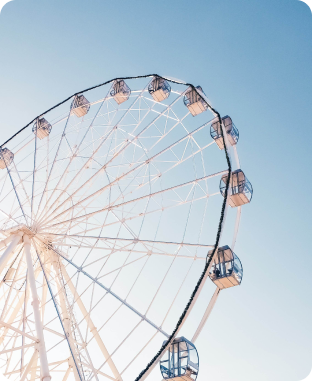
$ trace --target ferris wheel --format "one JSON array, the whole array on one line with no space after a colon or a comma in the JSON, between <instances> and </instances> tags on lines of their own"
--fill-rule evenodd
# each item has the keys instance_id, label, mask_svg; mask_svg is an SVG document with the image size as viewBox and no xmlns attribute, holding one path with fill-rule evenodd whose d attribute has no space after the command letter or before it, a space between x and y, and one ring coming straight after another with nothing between
<instances>
[{"instance_id":1,"label":"ferris wheel","mask_svg":"<svg viewBox=\"0 0 312 381\"><path fill-rule=\"evenodd\" d=\"M59 380L65 381L159 379L194 381L199 373L198 356L195 344L222 289L240 285L243 273L241 263L234 250L243 205L251 202L252 186L240 167L236 147L239 134L230 116L221 117L212 107L201 87L154 75L131 78L119 78L76 94L38 117L0 147L0 372L10 380ZM216 287L211 299L201 298L212 285Z\"/></svg>"}]
</instances>

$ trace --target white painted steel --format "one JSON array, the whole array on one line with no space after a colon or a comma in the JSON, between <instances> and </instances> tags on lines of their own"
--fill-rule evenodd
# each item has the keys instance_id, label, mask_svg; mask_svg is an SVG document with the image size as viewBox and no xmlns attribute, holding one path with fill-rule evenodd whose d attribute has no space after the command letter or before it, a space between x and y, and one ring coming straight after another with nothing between
<instances>
[{"instance_id":1,"label":"white painted steel","mask_svg":"<svg viewBox=\"0 0 312 381\"><path fill-rule=\"evenodd\" d=\"M32 364L33 364L29 373L30 373L30 381L35 381L37 377L37 363L39 355L39 353L36 347L35 353L35 357Z\"/></svg>"},{"instance_id":2,"label":"white painted steel","mask_svg":"<svg viewBox=\"0 0 312 381\"><path fill-rule=\"evenodd\" d=\"M242 206L238 206L237 209L236 215L235 228L232 243L231 247L232 251L234 251L235 245L237 238L239 227L241 216L241 210Z\"/></svg>"},{"instance_id":3,"label":"white painted steel","mask_svg":"<svg viewBox=\"0 0 312 381\"><path fill-rule=\"evenodd\" d=\"M235 245L237 238L241 217L242 207L238 205L236 215L236 220L235 225L233 238L231 248L234 252ZM240 164L237 149L236 145L234 145L233 148L234 155L236 167L236 169L240 169Z\"/></svg>"},{"instance_id":4,"label":"white painted steel","mask_svg":"<svg viewBox=\"0 0 312 381\"><path fill-rule=\"evenodd\" d=\"M233 148L234 156L236 167L235 169L240 169L240 163L239 159L236 145L234 145Z\"/></svg>"},{"instance_id":5,"label":"white painted steel","mask_svg":"<svg viewBox=\"0 0 312 381\"><path fill-rule=\"evenodd\" d=\"M72 360L73 366L72 367L76 381L80 381L80 377L75 364L79 364L77 359L79 355L75 349L74 340L71 328L71 317L68 311L68 306L66 294L63 287L60 272L57 263L58 263L57 258L53 255L52 263L55 270L56 276L56 281L61 308L63 326L71 348L71 356L75 358Z\"/></svg>"},{"instance_id":6,"label":"white painted steel","mask_svg":"<svg viewBox=\"0 0 312 381\"><path fill-rule=\"evenodd\" d=\"M25 333L12 325L2 321L0 321L0 326L4 326L5 327L9 330L9 329L14 331L18 333L19 335L24 336L34 341L34 342L38 342L38 338L37 338L26 333Z\"/></svg>"},{"instance_id":7,"label":"white painted steel","mask_svg":"<svg viewBox=\"0 0 312 381\"><path fill-rule=\"evenodd\" d=\"M64 376L62 381L67 381L68 378L72 368L70 367L69 366Z\"/></svg>"},{"instance_id":8,"label":"white painted steel","mask_svg":"<svg viewBox=\"0 0 312 381\"><path fill-rule=\"evenodd\" d=\"M21 377L20 381L22 381L26 380L27 376L29 373L33 364L35 361L38 355L37 352L37 350L35 350L32 357L31 358L31 359L27 365Z\"/></svg>"},{"instance_id":9,"label":"white painted steel","mask_svg":"<svg viewBox=\"0 0 312 381\"><path fill-rule=\"evenodd\" d=\"M124 179L127 176L131 175L135 171L136 171L145 165L150 163L151 161L156 159L159 156L165 152L172 149L176 145L189 138L191 134L188 134L177 142L175 142L168 147L162 150L155 155L148 159L148 161L145 161L140 164L124 174L118 177L112 182L105 186L88 196L78 202L79 204L97 196L104 192L108 188ZM98 172L82 185L81 188L83 188L89 184L96 175L103 172L103 167ZM56 216L59 217L69 211L68 209ZM71 197L75 195L80 189L74 191ZM119 151L116 156L114 154L114 160L120 153ZM192 133L197 132L202 128L199 128ZM205 177L201 180L207 179L210 177ZM109 162L105 164L105 168L109 163ZM220 175L219 174L215 174L210 176ZM178 187L186 184L180 184ZM134 140L137 140L137 135ZM49 219L46 223L50 222ZM60 207L64 204L62 204L58 207ZM67 198L66 202L69 200Z\"/></svg>"},{"instance_id":10,"label":"white painted steel","mask_svg":"<svg viewBox=\"0 0 312 381\"><path fill-rule=\"evenodd\" d=\"M12 240L13 238L13 236L10 236L4 239L5 240L0 241L0 249L7 246Z\"/></svg>"},{"instance_id":11,"label":"white painted steel","mask_svg":"<svg viewBox=\"0 0 312 381\"><path fill-rule=\"evenodd\" d=\"M205 325L212 311L213 307L214 307L221 290L217 287L209 303L201 321L191 341L193 342L191 343L195 343L197 339Z\"/></svg>"},{"instance_id":12,"label":"white painted steel","mask_svg":"<svg viewBox=\"0 0 312 381\"><path fill-rule=\"evenodd\" d=\"M217 173L210 175L205 176L196 180L196 181L193 180L176 186L172 187L156 192L153 194L149 194L136 199L113 206L108 206L104 208L88 214L86 215L78 216L73 218L72 217L70 221L66 220L56 224L52 224L53 227L59 225L67 223L76 220L89 218L105 211L120 207L132 203L137 202L144 199L153 197L154 196L159 195L165 192L172 191L185 186L198 183L199 182L205 180L207 180L214 177L223 175L224 174L228 172L226 171L222 171ZM68 212L70 210L67 210L55 217L59 217L64 214ZM207 198L211 195L206 195ZM121 178L116 179L119 181L120 179ZM77 203L80 204L81 202Z\"/></svg>"},{"instance_id":13,"label":"white painted steel","mask_svg":"<svg viewBox=\"0 0 312 381\"><path fill-rule=\"evenodd\" d=\"M24 337L27 337L37 342L39 340L38 339L21 331L15 327L12 326L12 323L17 320L16 319L18 314L22 308L23 304L27 305L29 299L30 293L29 285L28 283L26 290L25 294L24 294L19 298L17 303L16 303L14 308L12 312L12 305L5 316L6 322L2 321L0 321L0 326L2 326L6 327L3 331L0 337L0 345L2 344L5 339L7 334L10 328ZM39 274L39 268L37 267L35 271L35 277L37 280L37 278ZM10 313L9 318L8 315L9 311ZM23 318L24 320L24 315Z\"/></svg>"},{"instance_id":14,"label":"white painted steel","mask_svg":"<svg viewBox=\"0 0 312 381\"><path fill-rule=\"evenodd\" d=\"M20 350L24 348L33 347L34 347L34 344L28 344L23 346L17 347L16 347L6 350L0 352L0 356L2 354L11 352L16 350Z\"/></svg>"},{"instance_id":15,"label":"white painted steel","mask_svg":"<svg viewBox=\"0 0 312 381\"><path fill-rule=\"evenodd\" d=\"M132 306L115 293L101 283L97 279L93 277L85 271L81 269L78 268L74 263L70 261L59 252L57 252L53 250L55 252L66 261L67 261L77 268L78 271L81 272L89 278L95 283L102 287L105 291L109 293L120 302L131 310L136 314L143 320L144 320L154 328L161 332L164 336L168 338L170 336L169 335L149 319L145 317L145 316ZM76 292L73 294L76 295ZM67 275L62 274L65 276Z\"/></svg>"},{"instance_id":16,"label":"white painted steel","mask_svg":"<svg viewBox=\"0 0 312 381\"><path fill-rule=\"evenodd\" d=\"M110 133L104 138L98 147L97 147L88 160L88 163L92 161L93 158L105 142L113 132L113 128ZM57 184L56 189L60 184L61 180L62 180L65 173L67 173L69 166L71 162L74 157L74 154L71 158L70 163L69 163ZM73 182L81 173L81 172L85 170L85 166L83 166L76 176L70 182L67 187L69 187ZM127 115L129 108L120 119L118 123L122 122L123 118ZM97 111L97 112L90 126L92 126L93 122L98 114L101 108ZM59 195L52 206L59 200L60 196ZM54 189L49 199L53 196L55 189ZM65 191L66 193L66 188L62 191L61 196ZM38 220L40 221L40 216L38 216ZM103 100L102 105L104 101L107 97ZM77 152L79 148L80 147L77 147ZM52 214L53 215L55 211L53 211Z\"/></svg>"},{"instance_id":17,"label":"white painted steel","mask_svg":"<svg viewBox=\"0 0 312 381\"><path fill-rule=\"evenodd\" d=\"M108 363L117 381L121 381L122 378L108 352L97 330L90 317L90 315L87 311L73 284L68 275L64 266L60 261L61 271L65 280L71 291L74 296L76 303L87 322L88 326L100 349Z\"/></svg>"},{"instance_id":18,"label":"white painted steel","mask_svg":"<svg viewBox=\"0 0 312 381\"><path fill-rule=\"evenodd\" d=\"M43 329L41 318L40 310L39 306L40 302L38 297L35 276L31 254L31 243L29 237L25 234L23 238L24 242L24 249L27 263L28 277L29 282L32 296L32 304L34 313L36 332L39 341L38 346L41 367L42 373L42 381L50 381L51 377L49 371L47 355L44 338Z\"/></svg>"},{"instance_id":19,"label":"white painted steel","mask_svg":"<svg viewBox=\"0 0 312 381\"><path fill-rule=\"evenodd\" d=\"M12 235L11 241L9 245L0 258L0 274L1 274L6 265L10 258L11 253L13 252L16 247L20 242L21 241L22 233L20 233L13 236Z\"/></svg>"}]
</instances>

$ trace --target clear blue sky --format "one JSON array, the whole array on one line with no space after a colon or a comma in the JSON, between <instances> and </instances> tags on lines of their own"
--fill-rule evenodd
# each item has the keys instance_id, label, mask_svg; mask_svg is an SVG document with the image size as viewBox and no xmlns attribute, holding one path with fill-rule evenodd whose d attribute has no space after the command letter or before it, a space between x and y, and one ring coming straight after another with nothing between
<instances>
[{"instance_id":1,"label":"clear blue sky","mask_svg":"<svg viewBox=\"0 0 312 381\"><path fill-rule=\"evenodd\" d=\"M312 264L311 221L312 63L312 15L307 5L297 0L208 0L196 1L174 0L138 0L116 1L94 0L15 0L5 6L0 15L0 134L2 142L43 111L75 92L115 77L155 73L179 78L202 87L214 106L223 114L230 114L240 132L238 147L241 165L254 187L254 197L252 203L243 209L241 226L235 250L244 264L244 279L241 287L224 291L198 343L201 362L199 381L211 379L215 381L260 381L268 380L299 381L307 376L312 366L312 289L311 280Z\"/></svg>"}]
</instances>

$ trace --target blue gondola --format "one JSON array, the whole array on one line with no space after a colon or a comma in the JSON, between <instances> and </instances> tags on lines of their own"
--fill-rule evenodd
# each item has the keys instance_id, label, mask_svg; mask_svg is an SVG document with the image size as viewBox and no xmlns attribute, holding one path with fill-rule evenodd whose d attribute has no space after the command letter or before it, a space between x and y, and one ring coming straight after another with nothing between
<instances>
[{"instance_id":1,"label":"blue gondola","mask_svg":"<svg viewBox=\"0 0 312 381\"><path fill-rule=\"evenodd\" d=\"M14 155L9 149L5 148L0 148L0 169L4 169L10 166L10 165L13 161L14 157Z\"/></svg>"},{"instance_id":2,"label":"blue gondola","mask_svg":"<svg viewBox=\"0 0 312 381\"><path fill-rule=\"evenodd\" d=\"M197 377L199 368L199 360L197 351L195 346L190 341L183 337L180 337L175 339L163 357L160 362L160 369L164 380L179 381L195 381Z\"/></svg>"},{"instance_id":3,"label":"blue gondola","mask_svg":"<svg viewBox=\"0 0 312 381\"><path fill-rule=\"evenodd\" d=\"M71 109L74 114L78 117L82 117L87 114L90 108L90 106L89 101L83 96L85 95L79 94L81 95L76 95L71 105Z\"/></svg>"},{"instance_id":4,"label":"blue gondola","mask_svg":"<svg viewBox=\"0 0 312 381\"><path fill-rule=\"evenodd\" d=\"M218 250L212 265L209 275L210 279L221 289L227 288L239 285L241 284L243 275L243 268L240 260L234 252L233 252L228 245L218 248ZM212 249L207 255L212 255L213 251Z\"/></svg>"},{"instance_id":5,"label":"blue gondola","mask_svg":"<svg viewBox=\"0 0 312 381\"><path fill-rule=\"evenodd\" d=\"M187 106L192 115L195 116L207 110L208 109L208 105L207 103L199 93L199 92L195 90L197 89L201 92L203 93L202 87L198 86L196 88L189 87L186 92L184 96L184 102L185 106Z\"/></svg>"},{"instance_id":6,"label":"blue gondola","mask_svg":"<svg viewBox=\"0 0 312 381\"><path fill-rule=\"evenodd\" d=\"M52 129L52 128L51 124L44 118L42 117L37 119L33 126L32 131L39 139L43 139L49 135Z\"/></svg>"},{"instance_id":7,"label":"blue gondola","mask_svg":"<svg viewBox=\"0 0 312 381\"><path fill-rule=\"evenodd\" d=\"M119 79L115 81L114 81L112 89L110 92L110 94L118 104L120 104L128 100L130 96L131 92L130 88L128 86L123 79Z\"/></svg>"},{"instance_id":8,"label":"blue gondola","mask_svg":"<svg viewBox=\"0 0 312 381\"><path fill-rule=\"evenodd\" d=\"M227 116L226 116L222 118L222 119L228 139L229 142L232 146L237 144L239 138L239 134L238 130L232 121L231 117ZM217 120L212 123L210 130L211 137L213 138L220 149L223 150L224 146L222 137L221 132L221 126L218 120Z\"/></svg>"},{"instance_id":9,"label":"blue gondola","mask_svg":"<svg viewBox=\"0 0 312 381\"><path fill-rule=\"evenodd\" d=\"M154 77L154 78L150 84L149 83L148 90L149 92L152 96L155 101L160 102L164 100L169 97L171 90L171 88L169 84L164 78L158 77Z\"/></svg>"},{"instance_id":10,"label":"blue gondola","mask_svg":"<svg viewBox=\"0 0 312 381\"><path fill-rule=\"evenodd\" d=\"M246 177L244 173L241 169L239 169L232 172L231 180L230 181L228 201L231 207L235 207L243 205L251 202L253 191L252 185ZM225 194L226 186L228 176L227 174L223 175L220 181L220 192L224 198Z\"/></svg>"}]
</instances>

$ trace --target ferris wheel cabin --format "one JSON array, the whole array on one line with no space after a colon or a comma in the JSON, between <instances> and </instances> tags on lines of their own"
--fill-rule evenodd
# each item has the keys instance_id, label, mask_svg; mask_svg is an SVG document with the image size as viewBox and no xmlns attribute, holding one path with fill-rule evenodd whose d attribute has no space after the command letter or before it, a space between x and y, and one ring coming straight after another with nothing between
<instances>
[{"instance_id":1,"label":"ferris wheel cabin","mask_svg":"<svg viewBox=\"0 0 312 381\"><path fill-rule=\"evenodd\" d=\"M131 92L131 91L127 84L126 84L124 80L120 79L114 82L113 87L110 93L110 94L118 104L119 105L124 102L128 100L130 96Z\"/></svg>"},{"instance_id":2,"label":"ferris wheel cabin","mask_svg":"<svg viewBox=\"0 0 312 381\"><path fill-rule=\"evenodd\" d=\"M222 119L228 139L229 143L233 146L237 144L239 138L239 134L238 130L232 121L231 117L227 116L226 116L222 118ZM219 149L223 150L224 146L221 131L221 126L219 121L217 120L216 122L212 123L210 130L211 137L214 139L219 148Z\"/></svg>"},{"instance_id":3,"label":"ferris wheel cabin","mask_svg":"<svg viewBox=\"0 0 312 381\"><path fill-rule=\"evenodd\" d=\"M218 288L222 289L240 285L242 280L243 274L243 270L241 262L234 252L233 252L228 245L218 248L218 250L212 265L209 275L210 279L216 284ZM213 251L212 249L207 255L212 255Z\"/></svg>"},{"instance_id":4,"label":"ferris wheel cabin","mask_svg":"<svg viewBox=\"0 0 312 381\"><path fill-rule=\"evenodd\" d=\"M178 337L180 338L175 338L173 342L163 357L160 361L160 369L164 380L179 381L195 381L197 377L199 368L199 360L197 351L194 345L190 341L183 337Z\"/></svg>"},{"instance_id":5,"label":"ferris wheel cabin","mask_svg":"<svg viewBox=\"0 0 312 381\"><path fill-rule=\"evenodd\" d=\"M150 93L155 101L160 102L164 100L169 97L171 90L171 88L168 82L163 78L159 77L155 77L149 85L148 88L149 93Z\"/></svg>"},{"instance_id":6,"label":"ferris wheel cabin","mask_svg":"<svg viewBox=\"0 0 312 381\"><path fill-rule=\"evenodd\" d=\"M184 102L185 106L187 106L192 115L195 116L207 110L208 106L207 102L203 99L195 89L195 88L189 87L184 96ZM196 89L198 89L202 92L203 92L202 88L199 86L197 86Z\"/></svg>"},{"instance_id":7,"label":"ferris wheel cabin","mask_svg":"<svg viewBox=\"0 0 312 381\"><path fill-rule=\"evenodd\" d=\"M76 96L75 97L71 105L71 109L72 111L78 118L82 117L87 114L90 108L90 106L89 101L84 97L85 96L81 94Z\"/></svg>"},{"instance_id":8,"label":"ferris wheel cabin","mask_svg":"<svg viewBox=\"0 0 312 381\"><path fill-rule=\"evenodd\" d=\"M49 136L50 132L51 132L52 128L51 124L44 118L42 117L43 118L38 118L34 125L32 129L32 132L41 140L48 136Z\"/></svg>"},{"instance_id":9,"label":"ferris wheel cabin","mask_svg":"<svg viewBox=\"0 0 312 381\"><path fill-rule=\"evenodd\" d=\"M4 169L8 167L13 162L14 156L14 155L9 149L5 148L0 148L0 169Z\"/></svg>"},{"instance_id":10,"label":"ferris wheel cabin","mask_svg":"<svg viewBox=\"0 0 312 381\"><path fill-rule=\"evenodd\" d=\"M232 172L229 189L230 193L228 197L230 207L237 207L245 204L250 203L251 199L252 199L253 189L251 184L241 169L239 169ZM223 175L220 181L220 191L223 197L225 197L226 186L228 175Z\"/></svg>"}]
</instances>

